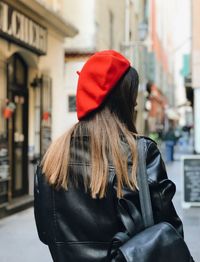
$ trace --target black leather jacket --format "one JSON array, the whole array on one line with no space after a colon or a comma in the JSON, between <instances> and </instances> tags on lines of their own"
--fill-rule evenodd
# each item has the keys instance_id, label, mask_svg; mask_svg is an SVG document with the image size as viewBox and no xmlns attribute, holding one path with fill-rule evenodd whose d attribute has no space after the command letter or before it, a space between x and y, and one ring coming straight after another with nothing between
<instances>
[{"instance_id":1,"label":"black leather jacket","mask_svg":"<svg viewBox=\"0 0 200 262\"><path fill-rule=\"evenodd\" d=\"M112 238L117 232L125 230L124 229L116 210L116 193L112 183L109 183L105 199L92 199L89 193L85 193L84 186L80 183L79 188L69 187L68 191L64 191L63 189L57 190L47 184L39 166L38 166L35 178L35 201L34 203L36 224L40 240L49 246L50 251L54 261L59 262L91 262L106 261L106 255ZM156 145L152 140L145 138L146 150L147 157L146 159L148 179L150 188L155 222L166 221L172 224L178 230L180 234L183 234L181 221L177 215L172 203L172 199L175 193L175 186L172 181L168 180L164 164L159 151ZM70 174L75 175L81 178L86 170L83 165L83 159L88 158L87 149L88 140L86 136L84 150L79 149L78 138L73 138L77 140L77 148L72 154L72 158L70 164ZM134 202L135 205L140 211L138 191L134 192L124 187L124 197ZM116 174L114 168L110 163L109 170L109 178L111 182ZM123 140L122 143L125 151L129 156L128 166L131 166L131 156L127 145Z\"/></svg>"}]
</instances>

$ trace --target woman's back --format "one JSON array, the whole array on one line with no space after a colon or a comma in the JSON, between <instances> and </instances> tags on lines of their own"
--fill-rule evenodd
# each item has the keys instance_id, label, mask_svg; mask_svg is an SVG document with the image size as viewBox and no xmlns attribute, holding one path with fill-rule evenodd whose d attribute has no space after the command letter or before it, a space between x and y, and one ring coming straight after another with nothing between
<instances>
[{"instance_id":1,"label":"woman's back","mask_svg":"<svg viewBox=\"0 0 200 262\"><path fill-rule=\"evenodd\" d=\"M118 214L118 199L123 198L130 200L140 213L139 195L138 195L136 174L137 164L137 140L141 138L137 134L135 126L135 110L139 79L136 70L130 66L129 61L120 54L114 51L102 51L94 55L88 60L79 74L77 93L77 113L79 122L54 142L49 148L36 172L35 187L35 215L38 232L40 239L49 246L54 262L76 262L105 261L113 236L118 232L125 230ZM155 222L166 221L172 224L182 234L182 224L176 213L171 200L175 192L175 185L168 180L165 168L159 151L155 143L149 139L145 137L146 159L147 172L151 195Z\"/></svg>"},{"instance_id":2,"label":"woman's back","mask_svg":"<svg viewBox=\"0 0 200 262\"><path fill-rule=\"evenodd\" d=\"M69 262L75 262L106 261L107 252L109 248L111 239L117 232L124 231L122 224L118 216L117 210L116 175L113 165L109 163L109 184L104 198L100 199L95 199L91 198L90 192L85 192L85 189L82 177L89 175L87 172L90 164L86 148L89 140L85 136L85 140L84 150L81 150L82 146L78 142L79 138L76 138L77 151L73 154L74 158L70 162L69 169L70 177L68 190L61 189L57 190L48 185L38 166L37 173L37 181L35 189L35 214L39 236L44 243L48 244L54 261L59 262L63 262L67 260ZM168 180L160 154L155 143L146 138L145 140L147 152L147 169L148 179L151 190L154 214L156 222L165 221L169 222L182 234L182 225L173 207L171 200L175 191L175 188L172 182ZM124 187L124 197L132 201L140 211L138 191L133 191ZM128 145L122 140L122 145L125 151L130 155L128 151ZM78 187L73 183L74 176L78 182ZM130 157L128 163L131 168L131 159ZM86 161L89 166L84 166Z\"/></svg>"}]
</instances>

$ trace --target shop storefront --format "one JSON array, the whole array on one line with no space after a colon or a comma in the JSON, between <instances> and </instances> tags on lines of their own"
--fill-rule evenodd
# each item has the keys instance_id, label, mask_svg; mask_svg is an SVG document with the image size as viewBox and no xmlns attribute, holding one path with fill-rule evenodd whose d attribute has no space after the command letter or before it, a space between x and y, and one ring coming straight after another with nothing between
<instances>
[{"instance_id":1,"label":"shop storefront","mask_svg":"<svg viewBox=\"0 0 200 262\"><path fill-rule=\"evenodd\" d=\"M65 36L72 36L76 34L75 28L68 24L34 0L28 1L27 7L22 1L0 1L0 217L11 213L32 203L33 199L33 186L34 162L43 155L53 137L55 137L64 128L56 122L58 118L65 117L64 95L64 78L63 74L64 66L64 60L63 56L64 50L63 44Z\"/></svg>"}]
</instances>

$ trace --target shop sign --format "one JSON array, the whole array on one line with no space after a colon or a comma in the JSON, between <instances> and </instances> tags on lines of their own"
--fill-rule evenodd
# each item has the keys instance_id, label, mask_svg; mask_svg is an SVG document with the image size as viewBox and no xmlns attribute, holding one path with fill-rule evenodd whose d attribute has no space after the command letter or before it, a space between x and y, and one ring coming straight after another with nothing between
<instances>
[{"instance_id":1,"label":"shop sign","mask_svg":"<svg viewBox=\"0 0 200 262\"><path fill-rule=\"evenodd\" d=\"M22 46L29 49L34 52L40 55L45 55L47 50L47 29L37 23L11 6L5 3L0 0L0 36L5 38Z\"/></svg>"}]
</instances>

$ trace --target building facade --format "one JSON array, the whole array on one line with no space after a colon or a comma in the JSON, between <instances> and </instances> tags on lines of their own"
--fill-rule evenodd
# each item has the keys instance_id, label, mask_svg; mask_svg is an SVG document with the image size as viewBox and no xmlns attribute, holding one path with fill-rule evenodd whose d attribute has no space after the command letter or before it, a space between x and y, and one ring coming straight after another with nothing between
<instances>
[{"instance_id":1,"label":"building facade","mask_svg":"<svg viewBox=\"0 0 200 262\"><path fill-rule=\"evenodd\" d=\"M65 102L64 96L65 92L64 87L64 41L65 37L73 37L77 32L76 28L67 22L53 9L48 8L43 1L28 0L4 1L0 0L0 105L1 109L0 114L0 217L9 213L15 209L32 202L33 188L33 162L45 152L52 138L57 136L66 128L60 119L66 119L66 108L63 106Z\"/></svg>"},{"instance_id":2,"label":"building facade","mask_svg":"<svg viewBox=\"0 0 200 262\"><path fill-rule=\"evenodd\" d=\"M149 0L149 33L151 41L150 48L151 59L149 61L152 65L152 69L148 75L148 79L161 91L163 97L166 101L165 105L162 109L164 116L162 123L165 130L167 130L169 121L173 120L180 125L185 125L186 97L184 83L184 78L182 73L185 66L183 62L183 58L188 56L190 52L190 0L179 0L174 2L173 0L166 1L158 0ZM160 126L161 122L156 124L157 118L154 118L154 132L157 128L157 124ZM148 121L152 121L150 117ZM153 125L150 123L152 129ZM184 20L181 18L184 17Z\"/></svg>"}]
</instances>

